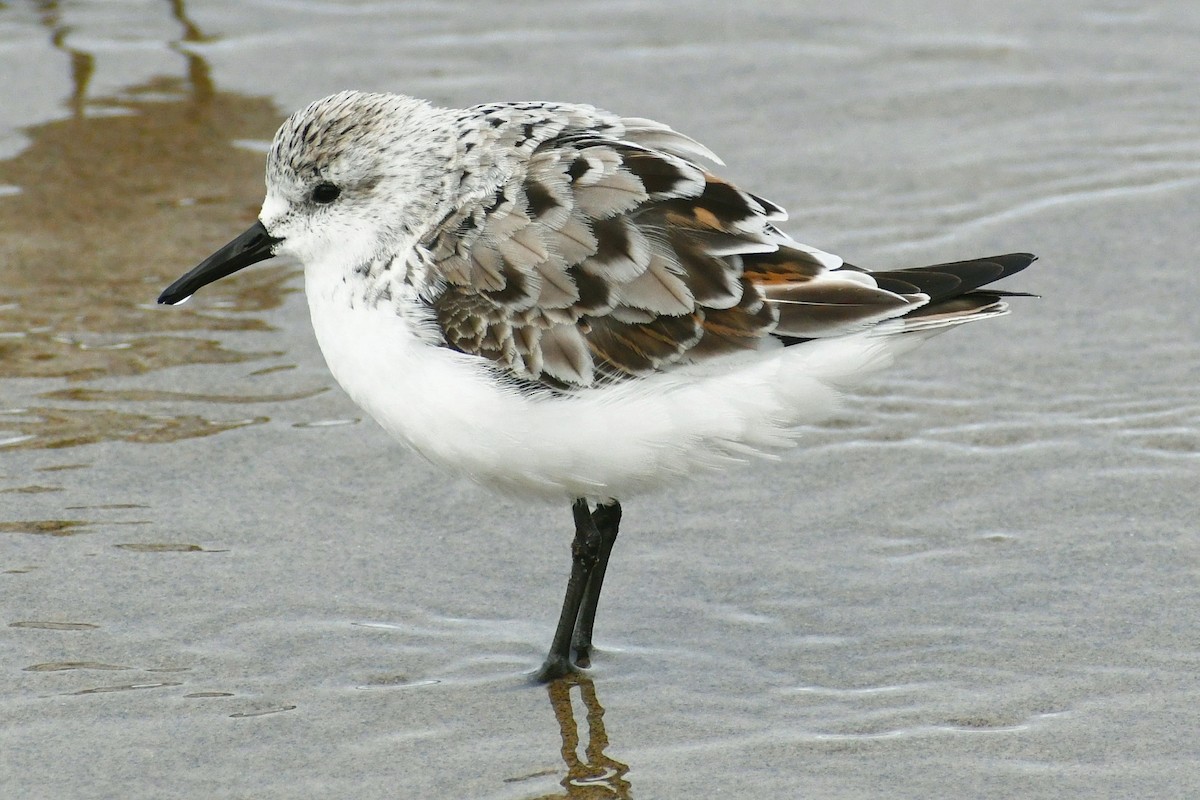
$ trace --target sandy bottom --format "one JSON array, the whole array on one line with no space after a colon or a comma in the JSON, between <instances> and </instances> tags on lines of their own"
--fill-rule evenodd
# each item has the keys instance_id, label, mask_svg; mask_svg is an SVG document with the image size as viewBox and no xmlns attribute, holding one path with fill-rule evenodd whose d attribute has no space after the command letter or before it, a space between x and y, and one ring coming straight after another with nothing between
<instances>
[{"instance_id":1,"label":"sandy bottom","mask_svg":"<svg viewBox=\"0 0 1200 800\"><path fill-rule=\"evenodd\" d=\"M698 6L682 16L609 4L418 6L208 2L151 21L136 3L38 17L22 3L1 10L0 105L0 503L0 796L25 798L302 797L358 798L1179 797L1200 793L1200 603L1196 489L1200 478L1200 273L1193 264L1200 193L1200 85L1183 68L1200 50L1200 14L1087 3L1013 3L977 17L944 0L920 0L883 15L867 3L782 11L774 3ZM315 347L294 265L246 271L176 310L152 306L157 290L252 221L261 195L262 147L287 110L345 86L398 89L450 104L521 98L578 99L665 121L714 147L738 182L790 208L797 237L865 265L894 266L1025 249L1042 260L1010 285L1043 297L1015 300L1013 316L941 336L853 398L798 451L627 504L597 629L600 651L588 676L546 688L530 682L550 637L568 566L570 510L516 505L444 476L391 442L334 387Z\"/></svg>"}]
</instances>

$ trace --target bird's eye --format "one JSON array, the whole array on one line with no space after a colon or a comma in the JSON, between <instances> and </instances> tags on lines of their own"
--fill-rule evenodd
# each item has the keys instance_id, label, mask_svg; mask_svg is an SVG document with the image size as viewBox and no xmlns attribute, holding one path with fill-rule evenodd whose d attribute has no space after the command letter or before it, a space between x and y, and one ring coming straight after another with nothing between
<instances>
[{"instance_id":1,"label":"bird's eye","mask_svg":"<svg viewBox=\"0 0 1200 800\"><path fill-rule=\"evenodd\" d=\"M339 197L341 189L333 183L327 182L322 182L314 188L311 196L314 203L321 204L327 204L331 203Z\"/></svg>"}]
</instances>

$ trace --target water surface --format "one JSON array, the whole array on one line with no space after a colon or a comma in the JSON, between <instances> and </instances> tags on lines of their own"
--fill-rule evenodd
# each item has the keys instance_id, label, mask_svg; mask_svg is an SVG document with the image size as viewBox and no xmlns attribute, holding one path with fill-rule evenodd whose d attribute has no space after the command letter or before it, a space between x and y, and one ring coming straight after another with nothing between
<instances>
[{"instance_id":1,"label":"water surface","mask_svg":"<svg viewBox=\"0 0 1200 800\"><path fill-rule=\"evenodd\" d=\"M668 11L643 4L214 2L0 4L0 509L0 783L4 796L59 797L962 797L1185 796L1199 788L1200 654L1196 485L1200 476L1200 357L1194 234L1200 202L1200 14L1181 3L977 3L693 4ZM569 510L515 505L448 478L388 441L332 384L311 336L295 264L254 268L213 286L182 309L152 305L161 287L252 221L261 197L264 144L288 111L344 87L400 90L447 104L530 98L579 100L665 121L716 149L734 179L789 208L795 235L867 266L898 266L1027 248L1042 258L1012 286L1041 294L1007 318L942 336L857 394L797 452L628 504L597 629L600 651L588 678L544 688L528 682L550 636L568 565Z\"/></svg>"}]
</instances>

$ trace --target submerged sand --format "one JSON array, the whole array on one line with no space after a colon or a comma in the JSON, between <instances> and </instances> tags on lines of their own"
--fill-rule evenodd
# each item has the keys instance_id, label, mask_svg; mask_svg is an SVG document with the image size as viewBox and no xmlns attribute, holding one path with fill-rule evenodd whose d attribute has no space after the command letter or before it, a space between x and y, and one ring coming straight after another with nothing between
<instances>
[{"instance_id":1,"label":"submerged sand","mask_svg":"<svg viewBox=\"0 0 1200 800\"><path fill-rule=\"evenodd\" d=\"M1200 10L1072 2L975 6L918 0L894 5L700 4L684 9L594 4L357 5L246 3L162 4L160 20L130 6L36 14L22 5L2 8L0 149L0 491L0 795L25 798L298 797L1181 797L1200 791L1196 487L1200 476L1200 385L1194 232L1200 200ZM1014 315L939 338L851 399L837 420L809 432L804 449L627 504L597 630L601 650L587 679L546 689L529 683L550 635L568 566L569 509L514 505L444 475L388 441L333 385L313 342L294 264L248 271L175 310L152 305L160 287L252 221L261 194L262 145L288 110L347 86L400 90L449 104L528 98L581 100L672 123L722 154L730 177L789 208L797 237L868 266L896 266L1023 249L1042 257L1010 287L1043 295L1014 301Z\"/></svg>"}]
</instances>

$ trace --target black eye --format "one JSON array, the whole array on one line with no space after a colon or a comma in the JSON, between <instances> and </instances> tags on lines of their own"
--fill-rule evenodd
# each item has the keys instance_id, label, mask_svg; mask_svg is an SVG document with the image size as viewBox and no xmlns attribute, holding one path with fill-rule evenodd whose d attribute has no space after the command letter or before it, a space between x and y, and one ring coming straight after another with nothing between
<instances>
[{"instance_id":1,"label":"black eye","mask_svg":"<svg viewBox=\"0 0 1200 800\"><path fill-rule=\"evenodd\" d=\"M313 189L311 197L314 202L318 204L327 204L331 203L339 197L341 191L339 187L329 182L324 182L319 184Z\"/></svg>"}]
</instances>

